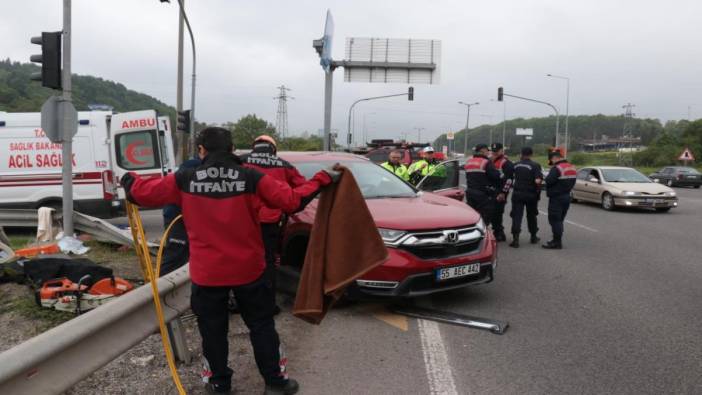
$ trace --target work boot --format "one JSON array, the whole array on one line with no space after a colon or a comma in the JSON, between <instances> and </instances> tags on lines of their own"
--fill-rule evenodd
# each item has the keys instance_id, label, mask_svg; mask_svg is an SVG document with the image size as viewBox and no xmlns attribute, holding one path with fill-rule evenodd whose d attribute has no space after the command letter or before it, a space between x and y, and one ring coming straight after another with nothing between
<instances>
[{"instance_id":1,"label":"work boot","mask_svg":"<svg viewBox=\"0 0 702 395\"><path fill-rule=\"evenodd\" d=\"M547 249L562 249L562 245L560 241L552 240L550 241L549 241L545 244L542 245L542 248Z\"/></svg>"},{"instance_id":2,"label":"work boot","mask_svg":"<svg viewBox=\"0 0 702 395\"><path fill-rule=\"evenodd\" d=\"M533 244L537 244L540 240L540 238L536 235L538 234L531 234L530 243Z\"/></svg>"},{"instance_id":3,"label":"work boot","mask_svg":"<svg viewBox=\"0 0 702 395\"><path fill-rule=\"evenodd\" d=\"M223 386L210 383L205 384L205 390L207 394L230 394L232 393L231 388L226 388Z\"/></svg>"},{"instance_id":4,"label":"work boot","mask_svg":"<svg viewBox=\"0 0 702 395\"><path fill-rule=\"evenodd\" d=\"M501 232L496 232L495 231L494 236L497 242L502 242L506 241L506 236L504 232L500 231Z\"/></svg>"},{"instance_id":5,"label":"work boot","mask_svg":"<svg viewBox=\"0 0 702 395\"><path fill-rule=\"evenodd\" d=\"M293 379L289 379L283 384L267 384L265 388L264 395L292 395L297 393L299 389L299 385L297 381Z\"/></svg>"},{"instance_id":6,"label":"work boot","mask_svg":"<svg viewBox=\"0 0 702 395\"><path fill-rule=\"evenodd\" d=\"M519 248L519 234L517 233L518 234L513 234L513 239L512 243L509 244L509 246L515 248Z\"/></svg>"}]
</instances>

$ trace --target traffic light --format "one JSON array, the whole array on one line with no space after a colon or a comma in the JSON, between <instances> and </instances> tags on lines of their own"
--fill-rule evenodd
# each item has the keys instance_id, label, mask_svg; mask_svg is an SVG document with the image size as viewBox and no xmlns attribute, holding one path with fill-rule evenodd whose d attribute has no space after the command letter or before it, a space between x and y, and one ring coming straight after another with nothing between
<instances>
[{"instance_id":1,"label":"traffic light","mask_svg":"<svg viewBox=\"0 0 702 395\"><path fill-rule=\"evenodd\" d=\"M191 110L185 110L177 112L177 132L190 133L191 121Z\"/></svg>"},{"instance_id":2,"label":"traffic light","mask_svg":"<svg viewBox=\"0 0 702 395\"><path fill-rule=\"evenodd\" d=\"M501 102L503 101L503 87L499 87L498 90L498 101Z\"/></svg>"},{"instance_id":3,"label":"traffic light","mask_svg":"<svg viewBox=\"0 0 702 395\"><path fill-rule=\"evenodd\" d=\"M413 87L409 87L408 92L408 101L413 101L414 97L414 89Z\"/></svg>"},{"instance_id":4,"label":"traffic light","mask_svg":"<svg viewBox=\"0 0 702 395\"><path fill-rule=\"evenodd\" d=\"M42 36L31 37L31 43L41 45L42 54L38 55L31 55L30 62L41 63L41 72L31 74L31 80L42 81L42 86L54 89L62 89L61 50L61 38L62 32L42 32Z\"/></svg>"}]
</instances>

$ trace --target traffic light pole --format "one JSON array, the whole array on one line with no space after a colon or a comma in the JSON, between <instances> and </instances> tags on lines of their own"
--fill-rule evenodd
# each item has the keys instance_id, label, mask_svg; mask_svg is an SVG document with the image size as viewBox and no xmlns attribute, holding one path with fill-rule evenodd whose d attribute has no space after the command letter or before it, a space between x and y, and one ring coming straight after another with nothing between
<instances>
[{"instance_id":1,"label":"traffic light pole","mask_svg":"<svg viewBox=\"0 0 702 395\"><path fill-rule=\"evenodd\" d=\"M412 97L409 95L413 95L413 91L409 91L405 93L388 95L374 97L364 98L355 101L350 107L348 115L347 143L347 147L349 150L352 141L351 124L351 119L354 108L356 104L363 101L367 101L394 97L405 96ZM409 100L413 100L413 96L412 98Z\"/></svg>"},{"instance_id":2,"label":"traffic light pole","mask_svg":"<svg viewBox=\"0 0 702 395\"><path fill-rule=\"evenodd\" d=\"M62 199L63 221L63 227L64 235L70 237L74 236L73 215L72 160L72 134L66 132L62 145L62 182L63 192ZM71 0L63 0L63 63L62 82L63 88L62 97L62 101L70 103L72 101L71 57ZM66 115L62 114L63 120L67 119ZM69 129L65 127L61 129L65 131Z\"/></svg>"}]
</instances>

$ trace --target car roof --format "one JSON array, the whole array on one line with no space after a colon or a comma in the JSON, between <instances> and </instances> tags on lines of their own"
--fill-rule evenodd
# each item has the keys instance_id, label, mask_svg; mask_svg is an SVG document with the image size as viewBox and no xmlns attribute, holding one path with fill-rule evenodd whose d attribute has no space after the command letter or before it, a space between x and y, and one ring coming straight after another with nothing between
<instances>
[{"instance_id":1,"label":"car roof","mask_svg":"<svg viewBox=\"0 0 702 395\"><path fill-rule=\"evenodd\" d=\"M585 168L603 169L613 169L611 170L618 169L627 169L634 170L634 169L630 167L618 166L588 166Z\"/></svg>"},{"instance_id":2,"label":"car roof","mask_svg":"<svg viewBox=\"0 0 702 395\"><path fill-rule=\"evenodd\" d=\"M291 162L296 163L327 161L342 161L347 162L351 161L362 162L368 162L368 158L356 154L341 152L317 151L285 151L277 153L279 156Z\"/></svg>"}]
</instances>

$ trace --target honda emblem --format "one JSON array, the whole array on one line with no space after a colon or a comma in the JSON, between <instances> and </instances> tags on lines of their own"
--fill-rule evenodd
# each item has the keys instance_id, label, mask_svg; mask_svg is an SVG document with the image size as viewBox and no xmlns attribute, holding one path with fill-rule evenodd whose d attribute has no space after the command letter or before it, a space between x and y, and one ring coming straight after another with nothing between
<instances>
[{"instance_id":1,"label":"honda emblem","mask_svg":"<svg viewBox=\"0 0 702 395\"><path fill-rule=\"evenodd\" d=\"M451 243L457 243L459 240L459 236L458 231L445 231L444 234L445 234L446 242Z\"/></svg>"}]
</instances>

